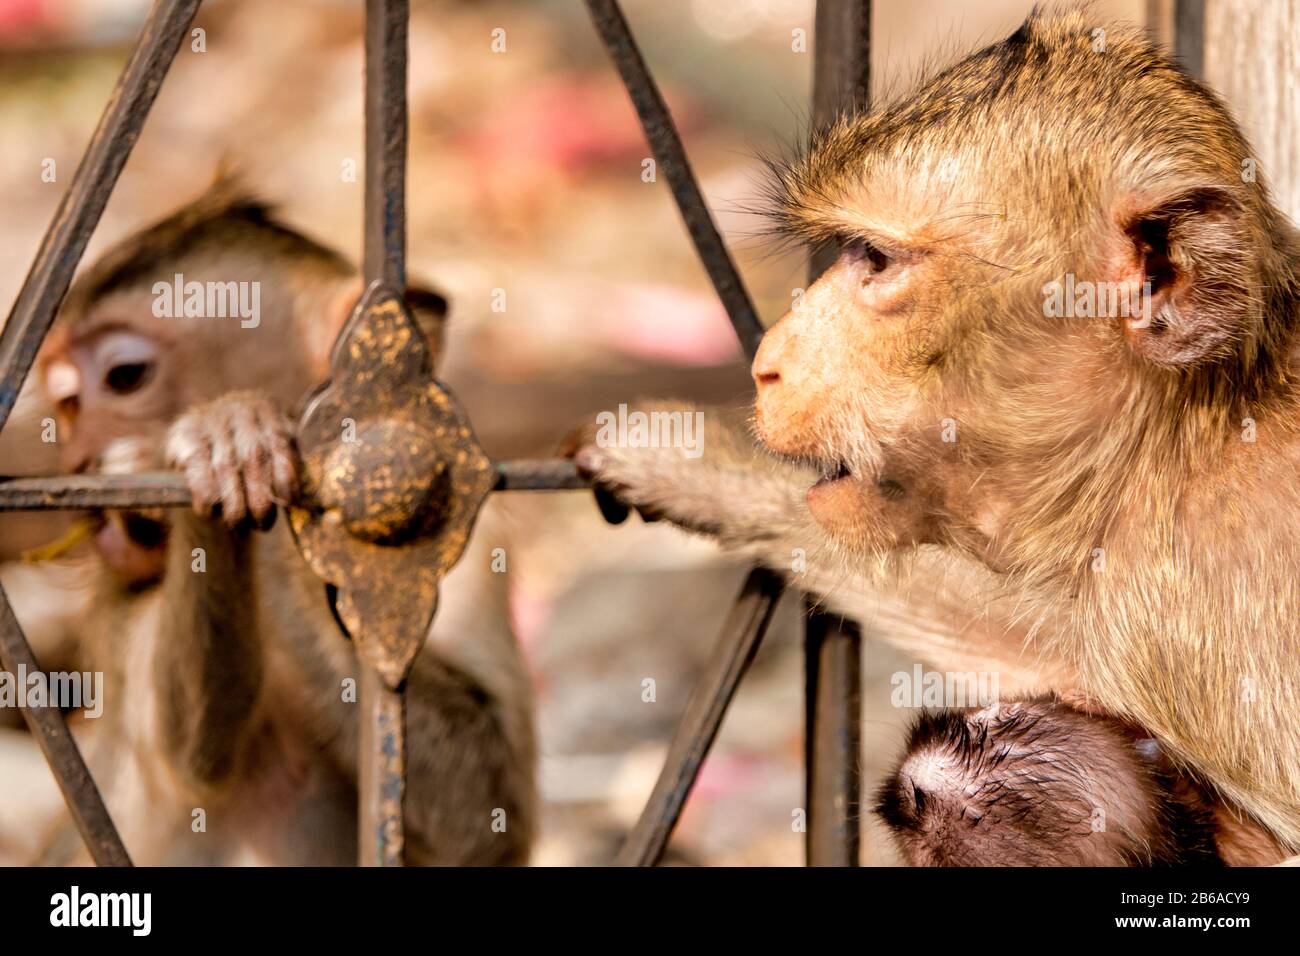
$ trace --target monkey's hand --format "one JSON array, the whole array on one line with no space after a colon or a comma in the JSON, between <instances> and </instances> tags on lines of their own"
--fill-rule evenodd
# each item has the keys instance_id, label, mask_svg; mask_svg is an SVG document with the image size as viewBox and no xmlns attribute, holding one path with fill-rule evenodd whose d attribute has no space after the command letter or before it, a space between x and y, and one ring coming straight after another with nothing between
<instances>
[{"instance_id":1,"label":"monkey's hand","mask_svg":"<svg viewBox=\"0 0 1300 956\"><path fill-rule=\"evenodd\" d=\"M250 520L265 529L275 518L275 504L288 504L296 491L299 460L292 440L290 423L269 399L255 392L236 392L186 411L170 428L165 445L168 464L184 472L192 494L194 511L201 516L219 517L232 527Z\"/></svg>"},{"instance_id":2,"label":"monkey's hand","mask_svg":"<svg viewBox=\"0 0 1300 956\"><path fill-rule=\"evenodd\" d=\"M809 548L808 535L819 536L806 506L805 495L818 476L813 471L774 458L757 446L742 423L727 411L668 401L640 403L619 414L605 413L570 437L565 448L583 473L592 478L598 490L641 512L648 519L664 518L688 530L714 537L725 547L742 551L788 570L791 547ZM601 509L611 516L607 502Z\"/></svg>"}]
</instances>

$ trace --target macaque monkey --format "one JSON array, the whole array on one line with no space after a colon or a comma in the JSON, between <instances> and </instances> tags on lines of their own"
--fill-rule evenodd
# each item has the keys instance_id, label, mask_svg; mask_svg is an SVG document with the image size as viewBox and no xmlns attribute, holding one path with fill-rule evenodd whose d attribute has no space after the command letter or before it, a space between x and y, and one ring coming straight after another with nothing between
<instances>
[{"instance_id":1,"label":"macaque monkey","mask_svg":"<svg viewBox=\"0 0 1300 956\"><path fill-rule=\"evenodd\" d=\"M328 352L361 287L357 273L344 259L276 222L266 207L221 182L197 202L119 244L77 280L39 360L38 379L58 408L59 444L67 470L126 473L171 467L184 473L193 492L193 509L129 511L100 515L93 531L93 598L82 636L106 677L105 710L88 759L136 863L352 864L356 861L357 658L333 615L326 587L306 566L276 508L294 496L298 463L287 413L328 374ZM492 512L488 507L463 562L443 581L439 614L407 684L406 860L414 864L518 864L526 861L534 826L534 748L528 679L505 612L504 575L488 573ZM163 300L177 283L221 284L233 306L201 318ZM408 298L436 354L446 305L432 293L413 291ZM49 842L47 862L79 858L76 835L66 828Z\"/></svg>"},{"instance_id":2,"label":"macaque monkey","mask_svg":"<svg viewBox=\"0 0 1300 956\"><path fill-rule=\"evenodd\" d=\"M791 581L817 591L830 607L852 613L859 585L892 565L929 565L949 554L958 575L987 587L989 619L1020 622L1036 656L1061 668L1046 686L1087 700L1091 711L1142 729L1169 762L1278 842L1279 853L1300 851L1300 292L1296 235L1250 170L1250 149L1222 103L1130 29L1095 24L1078 12L1031 18L1009 38L966 58L886 109L842 118L820 134L806 157L775 169L775 216L782 231L841 249L838 259L765 336L754 362L756 452L715 423L697 460L674 449L612 447L589 438L576 454L583 467L629 502L787 570L807 564ZM994 639L968 649L1001 661L1004 648Z\"/></svg>"},{"instance_id":3,"label":"macaque monkey","mask_svg":"<svg viewBox=\"0 0 1300 956\"><path fill-rule=\"evenodd\" d=\"M1255 865L1276 861L1281 852L1276 843L1253 828L1241 827L1234 813L1174 766L1157 741L1136 727L1106 715L1091 713L1050 695L996 703L981 709L936 711L923 714L910 729L904 757L879 790L876 810L889 826L906 861L917 866L1098 866Z\"/></svg>"}]
</instances>

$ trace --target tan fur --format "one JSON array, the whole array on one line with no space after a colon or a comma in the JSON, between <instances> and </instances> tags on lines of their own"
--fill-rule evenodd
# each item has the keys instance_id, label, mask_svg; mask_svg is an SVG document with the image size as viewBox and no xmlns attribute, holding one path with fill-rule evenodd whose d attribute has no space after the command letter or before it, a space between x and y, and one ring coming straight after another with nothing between
<instances>
[{"instance_id":1,"label":"tan fur","mask_svg":"<svg viewBox=\"0 0 1300 956\"><path fill-rule=\"evenodd\" d=\"M811 239L840 241L848 251L766 335L755 363L757 432L770 449L822 471L848 473L813 490L762 550L801 548L865 577L917 545L941 547L987 566L1005 585L991 611L1030 624L1044 659L1056 659L1098 707L1147 728L1180 766L1264 825L1288 848L1300 849L1300 573L1300 457L1295 239L1261 183L1240 176L1249 149L1222 104L1131 31L1074 14L1031 18L1014 36L955 65L904 99L870 115L845 118L819 138L808 158L782 171L775 192L781 224ZM1067 274L1096 283L1153 280L1152 322L1142 325L1114 316L1047 316L1044 285ZM635 455L604 451L597 477L648 494L667 515L692 527L737 525L729 516L673 513L671 485L637 486ZM737 475L729 506L745 507Z\"/></svg>"},{"instance_id":2,"label":"tan fur","mask_svg":"<svg viewBox=\"0 0 1300 956\"><path fill-rule=\"evenodd\" d=\"M73 365L81 388L60 403L60 443L66 467L122 472L181 466L203 516L178 511L109 515L84 579L95 595L80 624L82 640L107 675L106 712L95 736L91 764L137 864L209 863L350 864L356 861L357 703L345 699L345 680L360 681L357 658L331 613L326 588L301 559L283 521L267 532L249 531L249 520L264 522L291 491L295 460L285 416L324 370L321 363L359 285L355 270L339 257L274 221L267 208L221 186L195 204L121 244L77 282L41 368ZM534 748L529 682L507 618L504 576L489 572L490 551L504 542L495 507L487 508L462 563L443 582L440 614L407 684L406 858L411 864L516 864L526 862L535 827ZM262 317L256 329L227 318L157 318L150 311L152 284L179 272L192 281L261 281ZM103 387L114 361L103 337L122 334L152 365L140 388L122 395ZM445 304L433 293L415 292L413 300L436 348ZM67 825L48 842L45 862L85 859ZM137 529L164 528L166 541L156 546ZM194 810L206 813L206 829L196 833ZM195 548L202 548L206 570L193 569ZM224 522L205 516L218 503Z\"/></svg>"}]
</instances>

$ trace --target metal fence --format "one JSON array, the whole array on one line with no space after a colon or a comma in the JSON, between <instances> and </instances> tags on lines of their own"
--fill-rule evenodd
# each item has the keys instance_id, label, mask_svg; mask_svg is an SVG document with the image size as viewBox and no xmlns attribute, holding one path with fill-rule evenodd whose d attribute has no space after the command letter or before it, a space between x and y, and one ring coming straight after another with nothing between
<instances>
[{"instance_id":1,"label":"metal fence","mask_svg":"<svg viewBox=\"0 0 1300 956\"><path fill-rule=\"evenodd\" d=\"M587 485L568 461L556 460L487 461L452 397L432 376L429 357L404 303L408 0L369 0L366 4L364 292L334 351L331 378L299 422L298 441L308 474L322 466L333 446L320 423L331 402L367 403L377 439L410 429L447 435L387 488L351 488L332 504L343 511L345 534L322 526L319 507L293 507L290 517L299 547L314 570L338 589L339 614L356 644L361 668L360 861L364 866L402 864L405 767L403 686L436 604L438 580L457 559L478 508L489 491L575 489ZM200 0L157 0L26 277L0 339L0 428L4 425L165 76L199 8ZM859 844L859 633L845 621L810 612L806 638L806 854L809 865L857 865ZM740 680L757 651L784 586L777 574L752 569L724 625L700 685L695 689L652 795L617 860L625 866L658 863ZM763 330L744 285L707 209L673 121L615 0L586 0L593 21L622 79L698 253L747 355L753 357ZM868 100L871 0L820 0L815 21L814 123ZM0 482L0 510L187 506L191 494L178 474L62 476ZM21 711L41 747L91 856L99 866L132 864L60 710L48 706ZM437 471L454 459L466 463L453 469L443 519L431 533L403 537L404 545L373 546L397 528L427 527L418 509ZM36 672L39 665L0 587L0 666ZM382 496L387 523L382 529L346 520L350 504ZM392 444L371 439L353 454L383 457ZM385 600L394 580L404 583L401 602ZM827 264L828 250L813 255L812 277ZM408 342L395 357L385 344Z\"/></svg>"}]
</instances>

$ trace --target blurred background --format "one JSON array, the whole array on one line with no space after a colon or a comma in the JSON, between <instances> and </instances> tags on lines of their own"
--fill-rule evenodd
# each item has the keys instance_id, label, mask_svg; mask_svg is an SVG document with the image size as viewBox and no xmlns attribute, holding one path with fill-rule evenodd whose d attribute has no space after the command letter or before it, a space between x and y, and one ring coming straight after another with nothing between
<instances>
[{"instance_id":1,"label":"blurred background","mask_svg":"<svg viewBox=\"0 0 1300 956\"><path fill-rule=\"evenodd\" d=\"M643 182L642 161L650 156L627 98L578 0L518 2L414 2L411 29L409 212L410 272L451 298L453 331L446 375L493 457L550 455L573 425L638 397L671 396L742 407L749 399L748 374L728 322L693 252L664 181ZM545 813L535 863L553 865L608 862L648 796L672 733L745 570L707 544L660 525L605 526L587 493L505 496L511 535L512 614L537 686ZM231 165L295 227L357 259L362 231L362 5L354 0L208 0L199 16L203 50L182 47L86 255L87 264L108 244L201 193L221 162ZM811 0L625 0L624 9L673 112L710 205L765 322L779 318L805 280L804 252L766 244L759 207L763 155L783 151L807 137L812 56L792 49L793 30L814 33ZM0 0L0 316L7 312L148 8L144 0ZM803 804L803 684L798 599L788 597L728 717L672 843L673 862L718 865L800 865L803 836L792 828L792 812ZM1030 0L876 2L872 54L876 97L906 88L927 64L942 63L1011 32L1029 11ZM59 805L43 763L11 715L0 714L0 786L26 797L0 807L0 862L19 860L35 838L32 809ZM889 706L889 674L912 666L869 638L864 651L863 775L867 798L899 747L908 713ZM49 597L11 560L0 573L47 666L75 660L75 636L25 616ZM0 473L54 473L56 465L7 433L0 441ZM6 558L50 535L49 522L5 515L0 528ZM864 821L863 863L892 863L893 854L870 818ZM1100 9L1135 23L1149 15L1146 0L1109 0ZM496 28L505 29L506 51L491 51ZM646 678L656 681L656 701L641 700ZM506 310L493 311L494 290L506 290ZM41 180L48 159L57 171L54 183Z\"/></svg>"}]
</instances>

